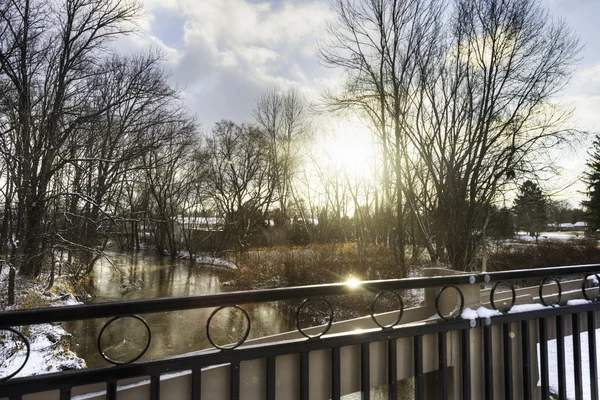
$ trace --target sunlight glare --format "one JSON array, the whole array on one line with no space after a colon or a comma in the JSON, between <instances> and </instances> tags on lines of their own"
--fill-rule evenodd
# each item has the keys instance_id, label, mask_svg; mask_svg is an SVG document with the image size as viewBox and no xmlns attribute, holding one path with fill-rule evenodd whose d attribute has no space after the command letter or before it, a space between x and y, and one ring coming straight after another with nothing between
<instances>
[{"instance_id":1,"label":"sunlight glare","mask_svg":"<svg viewBox=\"0 0 600 400\"><path fill-rule=\"evenodd\" d=\"M351 176L359 176L363 178L372 178L374 165L374 150L372 133L361 123L357 121L347 121L339 123L332 127L333 131L329 136L325 138L322 149L335 166Z\"/></svg>"},{"instance_id":2,"label":"sunlight glare","mask_svg":"<svg viewBox=\"0 0 600 400\"><path fill-rule=\"evenodd\" d=\"M350 277L345 282L347 286L353 289L359 287L361 283L361 281L355 278L351 277Z\"/></svg>"}]
</instances>

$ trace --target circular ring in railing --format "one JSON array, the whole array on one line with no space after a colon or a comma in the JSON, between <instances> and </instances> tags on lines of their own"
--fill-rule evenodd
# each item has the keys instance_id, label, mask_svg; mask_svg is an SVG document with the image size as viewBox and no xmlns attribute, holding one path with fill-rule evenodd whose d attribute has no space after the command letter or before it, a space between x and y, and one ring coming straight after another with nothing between
<instances>
[{"instance_id":1,"label":"circular ring in railing","mask_svg":"<svg viewBox=\"0 0 600 400\"><path fill-rule=\"evenodd\" d=\"M555 277L549 276L543 278L539 286L539 296L540 300L544 306L552 306L559 305L561 299L562 291L561 284L559 280ZM551 282L551 280L555 282L558 288L558 295L557 300L555 303L551 304L546 303L546 302L543 296L543 288L545 284Z\"/></svg>"},{"instance_id":2,"label":"circular ring in railing","mask_svg":"<svg viewBox=\"0 0 600 400\"><path fill-rule=\"evenodd\" d=\"M594 302L598 302L600 298L600 287L598 293L595 298L592 299L588 297L586 290L587 289L586 284L590 276L595 276L596 280L600 286L600 277L598 274L594 273L589 273L584 276L584 277L582 281L582 285L581 286L583 295L586 300Z\"/></svg>"},{"instance_id":3,"label":"circular ring in railing","mask_svg":"<svg viewBox=\"0 0 600 400\"><path fill-rule=\"evenodd\" d=\"M442 319L446 321L458 318L461 315L464 308L464 296L461 290L456 286L445 286L440 289L436 295L435 302L435 308L437 313ZM456 314L447 316L443 316L439 308L439 300L443 292L448 288L452 288L456 290L460 297L460 306Z\"/></svg>"},{"instance_id":4,"label":"circular ring in railing","mask_svg":"<svg viewBox=\"0 0 600 400\"><path fill-rule=\"evenodd\" d=\"M373 298L370 305L370 314L372 319L377 325L383 329L391 328L398 324L403 316L404 308L404 304L401 297L397 292L393 291L383 291L376 294ZM395 295L398 300L400 306L397 317L391 324L385 325L380 324L375 315L375 305L381 294L391 293Z\"/></svg>"},{"instance_id":5,"label":"circular ring in railing","mask_svg":"<svg viewBox=\"0 0 600 400\"><path fill-rule=\"evenodd\" d=\"M237 305L233 305L229 306L223 306L219 307L212 312L207 321L206 325L206 329L207 337L210 343L216 348L223 350L232 350L238 347L244 343L248 337L250 332L251 325L251 321L249 315L246 310L241 307ZM232 308L240 310L243 313L244 317L247 322L247 326L243 336L239 341L231 345L223 346L216 344L212 339L210 332L210 324L214 316L220 311L226 308Z\"/></svg>"},{"instance_id":6,"label":"circular ring in railing","mask_svg":"<svg viewBox=\"0 0 600 400\"><path fill-rule=\"evenodd\" d=\"M97 346L101 356L107 361L112 364L117 365L123 365L130 364L138 360L145 354L149 347L151 342L151 331L149 326L146 321L142 318L136 315L130 315L126 316L118 316L114 317L107 322L103 327L100 332L98 336L97 342ZM109 325L118 320L126 318L131 318L140 321L144 326L147 332L148 338L145 346L140 353L136 356L126 361L118 361L113 359L106 355L105 351L102 348L101 342L102 336Z\"/></svg>"},{"instance_id":7,"label":"circular ring in railing","mask_svg":"<svg viewBox=\"0 0 600 400\"><path fill-rule=\"evenodd\" d=\"M310 298L305 299L300 305L296 311L295 316L295 321L297 330L304 336L309 339L315 339L320 337L324 335L328 332L332 325L333 321L333 308L329 301L324 298L320 297L321 298L317 298L317 301L321 301L325 303L329 310L329 314L328 321L323 331L315 335L309 335L302 329L300 325L300 321L299 317L302 310L312 299Z\"/></svg>"},{"instance_id":8,"label":"circular ring in railing","mask_svg":"<svg viewBox=\"0 0 600 400\"><path fill-rule=\"evenodd\" d=\"M24 367L28 361L31 351L30 344L29 342L22 333L12 328L1 328L0 331L8 331L18 336L26 346L26 355L24 360L20 367L13 372L9 375L5 377L0 378L0 383L6 381L10 379L19 373ZM3 340L2 343L3 345L6 340Z\"/></svg>"},{"instance_id":9,"label":"circular ring in railing","mask_svg":"<svg viewBox=\"0 0 600 400\"><path fill-rule=\"evenodd\" d=\"M510 304L505 310L501 311L503 313L507 313L514 305L516 301L516 292L514 286L511 282L507 281L499 281L494 284L490 293L490 303L492 307L494 310L498 310L498 309L495 304L494 300L494 296L496 291L500 284L504 284L508 285L511 291L512 295L511 301Z\"/></svg>"}]
</instances>

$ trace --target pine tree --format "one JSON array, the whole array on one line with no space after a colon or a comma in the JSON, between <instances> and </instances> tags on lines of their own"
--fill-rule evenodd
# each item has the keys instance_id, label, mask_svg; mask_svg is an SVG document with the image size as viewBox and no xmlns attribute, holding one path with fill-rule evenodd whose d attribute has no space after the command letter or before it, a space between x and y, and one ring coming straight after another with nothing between
<instances>
[{"instance_id":1,"label":"pine tree","mask_svg":"<svg viewBox=\"0 0 600 400\"><path fill-rule=\"evenodd\" d=\"M526 180L519 188L519 193L514 202L514 209L519 221L519 225L528 231L528 233L538 241L540 232L546 227L547 219L547 209L548 207L547 200L539 186L530 180Z\"/></svg>"},{"instance_id":2,"label":"pine tree","mask_svg":"<svg viewBox=\"0 0 600 400\"><path fill-rule=\"evenodd\" d=\"M588 199L581 203L585 207L590 229L594 231L600 228L600 135L597 135L592 145L591 153L589 153L590 158L588 160L586 164L588 170L584 175L584 181L588 187L586 192Z\"/></svg>"}]
</instances>

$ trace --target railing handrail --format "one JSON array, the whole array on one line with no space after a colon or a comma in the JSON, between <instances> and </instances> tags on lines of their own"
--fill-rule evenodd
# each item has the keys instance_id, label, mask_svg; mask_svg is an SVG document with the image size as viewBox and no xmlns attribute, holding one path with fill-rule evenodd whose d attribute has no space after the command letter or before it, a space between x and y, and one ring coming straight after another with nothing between
<instances>
[{"instance_id":1,"label":"railing handrail","mask_svg":"<svg viewBox=\"0 0 600 400\"><path fill-rule=\"evenodd\" d=\"M97 304L56 307L0 312L0 328L55 322L124 316L132 315L233 305L288 300L351 294L362 291L377 293L383 291L389 291L405 289L416 289L490 282L495 281L542 277L553 275L570 275L600 272L600 264L588 264L584 265L567 266L497 272L469 273L457 275L383 280L361 281L356 286L345 283L337 283L268 289L207 294L200 295L151 299L101 303Z\"/></svg>"},{"instance_id":2,"label":"railing handrail","mask_svg":"<svg viewBox=\"0 0 600 400\"><path fill-rule=\"evenodd\" d=\"M583 264L581 265L537 268L514 270L482 273L485 279L485 275L490 276L484 281L495 280L493 281L534 278L541 278L554 275L571 275L589 273L600 273L600 264Z\"/></svg>"},{"instance_id":3,"label":"railing handrail","mask_svg":"<svg viewBox=\"0 0 600 400\"><path fill-rule=\"evenodd\" d=\"M477 282L477 274L465 274L437 277L409 278L385 280L361 281L355 286L344 282L338 283L243 291L215 293L199 295L100 303L96 304L67 306L0 312L0 328L4 327L88 319L184 310L224 306L238 304L246 304L287 300L292 300L328 296L345 295L362 291L371 292L444 286L451 285L471 284Z\"/></svg>"}]
</instances>

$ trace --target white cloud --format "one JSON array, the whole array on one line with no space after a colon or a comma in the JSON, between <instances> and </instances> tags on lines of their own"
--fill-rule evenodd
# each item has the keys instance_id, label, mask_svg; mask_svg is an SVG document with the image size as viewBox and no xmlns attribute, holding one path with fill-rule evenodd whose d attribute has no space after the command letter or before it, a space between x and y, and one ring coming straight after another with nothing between
<instances>
[{"instance_id":1,"label":"white cloud","mask_svg":"<svg viewBox=\"0 0 600 400\"><path fill-rule=\"evenodd\" d=\"M155 37L146 40L166 49L173 73L173 78L184 86L189 97L188 104L201 120L209 124L222 118L249 120L255 100L270 87L295 87L309 92L320 83L327 82L334 72L319 66L314 49L315 44L326 35L327 20L333 16L325 1L313 0L306 2L290 1L274 4L267 2L251 3L247 0L145 0L145 9L148 16L148 35Z\"/></svg>"},{"instance_id":2,"label":"white cloud","mask_svg":"<svg viewBox=\"0 0 600 400\"><path fill-rule=\"evenodd\" d=\"M578 74L577 75L577 79L578 83L582 83L591 81L594 82L600 83L600 64L599 64L583 70Z\"/></svg>"},{"instance_id":3,"label":"white cloud","mask_svg":"<svg viewBox=\"0 0 600 400\"><path fill-rule=\"evenodd\" d=\"M257 42L274 46L284 43L289 45L316 35L323 31L326 18L330 13L329 9L321 2L312 2L299 4L286 1L278 10L272 10L270 3L251 4L243 0L211 0L205 1L181 0L181 10L194 24L186 25L186 39L196 39L201 36L204 41L215 44L218 42L226 46L238 46L252 44Z\"/></svg>"},{"instance_id":4,"label":"white cloud","mask_svg":"<svg viewBox=\"0 0 600 400\"><path fill-rule=\"evenodd\" d=\"M577 95L565 96L561 98L561 102L568 107L573 109L572 121L578 129L584 130L593 133L597 133L600 129L600 121L598 111L600 108L600 91L595 95Z\"/></svg>"}]
</instances>

